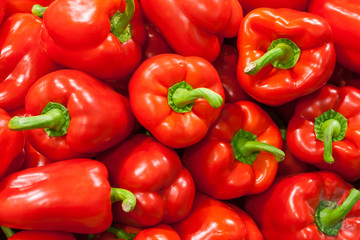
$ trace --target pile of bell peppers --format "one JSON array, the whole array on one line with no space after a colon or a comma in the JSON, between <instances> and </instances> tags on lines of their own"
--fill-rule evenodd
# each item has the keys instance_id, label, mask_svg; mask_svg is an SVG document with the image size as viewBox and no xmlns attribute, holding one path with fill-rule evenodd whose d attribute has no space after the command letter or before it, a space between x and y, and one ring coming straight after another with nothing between
<instances>
[{"instance_id":1,"label":"pile of bell peppers","mask_svg":"<svg viewBox=\"0 0 360 240\"><path fill-rule=\"evenodd\" d=\"M360 35L355 26L360 26L360 0L257 0L0 0L0 240L260 240L318 240L323 239L360 240L360 123Z\"/></svg>"}]
</instances>

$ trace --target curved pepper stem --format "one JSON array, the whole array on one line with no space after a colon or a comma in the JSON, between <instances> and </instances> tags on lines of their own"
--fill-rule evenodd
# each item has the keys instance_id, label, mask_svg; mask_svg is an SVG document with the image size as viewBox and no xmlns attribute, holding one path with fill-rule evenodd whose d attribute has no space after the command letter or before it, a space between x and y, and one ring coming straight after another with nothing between
<instances>
[{"instance_id":1,"label":"curved pepper stem","mask_svg":"<svg viewBox=\"0 0 360 240\"><path fill-rule=\"evenodd\" d=\"M134 0L126 0L126 7L124 12L117 11L110 19L111 31L120 41L122 43L126 42L130 40L132 36L131 34L131 30L130 21L132 20L135 10L135 5Z\"/></svg>"},{"instance_id":2,"label":"curved pepper stem","mask_svg":"<svg viewBox=\"0 0 360 240\"><path fill-rule=\"evenodd\" d=\"M247 131L240 129L234 136L231 142L235 154L235 158L239 161L248 164L252 165L258 155L260 151L268 152L273 154L278 162L282 161L285 157L285 153L281 150L269 144L257 141L257 136Z\"/></svg>"},{"instance_id":3,"label":"curved pepper stem","mask_svg":"<svg viewBox=\"0 0 360 240\"><path fill-rule=\"evenodd\" d=\"M333 141L337 141L341 140L345 137L345 133L347 128L347 120L344 116L337 112L332 109L320 115L319 117L315 118L314 127L315 134L317 139L324 141L324 152L323 157L325 162L329 163L333 163L334 159L332 155L332 145Z\"/></svg>"},{"instance_id":4,"label":"curved pepper stem","mask_svg":"<svg viewBox=\"0 0 360 240\"><path fill-rule=\"evenodd\" d=\"M135 195L131 192L127 190L119 188L113 188L112 186L111 191L111 203L113 203L121 201L122 203L122 208L124 212L129 212L133 210L136 204L136 199Z\"/></svg>"},{"instance_id":5,"label":"curved pepper stem","mask_svg":"<svg viewBox=\"0 0 360 240\"><path fill-rule=\"evenodd\" d=\"M295 43L288 39L281 38L273 41L267 51L263 56L258 59L254 61L249 63L244 70L244 72L250 75L253 75L257 73L266 66L271 63L275 68L286 69L291 68L295 66L300 56L301 51Z\"/></svg>"},{"instance_id":6,"label":"curved pepper stem","mask_svg":"<svg viewBox=\"0 0 360 240\"><path fill-rule=\"evenodd\" d=\"M44 13L47 8L48 7L44 7L38 4L37 4L33 5L33 6L31 10L34 15L39 17L42 18Z\"/></svg>"},{"instance_id":7,"label":"curved pepper stem","mask_svg":"<svg viewBox=\"0 0 360 240\"><path fill-rule=\"evenodd\" d=\"M12 229L7 227L1 226L1 228L5 235L7 239L11 237L11 236L15 234L15 233Z\"/></svg>"},{"instance_id":8,"label":"curved pepper stem","mask_svg":"<svg viewBox=\"0 0 360 240\"><path fill-rule=\"evenodd\" d=\"M342 222L346 215L350 212L352 208L360 199L360 191L354 188L350 190L350 192L348 196L343 203L339 206L337 206L336 202L326 201L321 201L315 212L315 222L319 229L324 233L331 236L336 236L340 230Z\"/></svg>"},{"instance_id":9,"label":"curved pepper stem","mask_svg":"<svg viewBox=\"0 0 360 240\"><path fill-rule=\"evenodd\" d=\"M209 89L205 88L198 88L194 89L187 83L185 81L177 83L170 87L168 93L168 103L171 108L176 112L182 113L186 112L190 112L195 100L199 98L205 98L211 107L218 109L217 108L221 107L223 103L223 99L221 95Z\"/></svg>"},{"instance_id":10,"label":"curved pepper stem","mask_svg":"<svg viewBox=\"0 0 360 240\"><path fill-rule=\"evenodd\" d=\"M61 136L65 135L69 126L70 118L67 108L60 104L56 103L50 102L44 109L41 115L28 117L20 117L16 116L10 119L8 126L10 130L19 131L35 129L44 128L47 133L50 137Z\"/></svg>"},{"instance_id":11,"label":"curved pepper stem","mask_svg":"<svg viewBox=\"0 0 360 240\"><path fill-rule=\"evenodd\" d=\"M132 240L134 239L137 234L133 233L127 233L123 230L119 228L112 226L110 226L106 231L113 233L117 238L117 239Z\"/></svg>"}]
</instances>

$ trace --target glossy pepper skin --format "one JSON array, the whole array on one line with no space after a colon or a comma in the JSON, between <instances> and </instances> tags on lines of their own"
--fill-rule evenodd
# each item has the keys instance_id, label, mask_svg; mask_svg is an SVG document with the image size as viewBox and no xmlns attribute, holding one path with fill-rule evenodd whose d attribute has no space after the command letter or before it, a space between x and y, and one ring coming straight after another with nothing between
<instances>
[{"instance_id":1,"label":"glossy pepper skin","mask_svg":"<svg viewBox=\"0 0 360 240\"><path fill-rule=\"evenodd\" d=\"M99 156L98 159L106 165L109 170L109 179L112 186L116 187L125 188L133 192L137 199L137 204L135 208L132 212L125 213L120 208L119 204L113 204L113 213L115 222L130 225L144 227L153 226L160 223L171 223L179 220L185 217L190 211L194 197L195 192L195 188L193 180L189 172L182 165L179 157L174 150L165 146L152 137L144 134L136 134L118 146Z\"/></svg>"},{"instance_id":2,"label":"glossy pepper skin","mask_svg":"<svg viewBox=\"0 0 360 240\"><path fill-rule=\"evenodd\" d=\"M44 27L41 33L41 44L49 56L56 62L69 68L81 70L86 72L100 79L115 79L119 80L127 76L134 71L140 62L142 57L142 46L146 38L146 32L142 20L142 15L140 6L137 0L124 0L120 1L116 0L83 0L79 1L63 0L58 0L49 6L45 11L43 15Z\"/></svg>"},{"instance_id":3,"label":"glossy pepper skin","mask_svg":"<svg viewBox=\"0 0 360 240\"><path fill-rule=\"evenodd\" d=\"M47 6L55 0L5 0L7 3L6 12L5 16L8 17L16 13L31 13L31 10L34 4L39 4L43 6Z\"/></svg>"},{"instance_id":4,"label":"glossy pepper skin","mask_svg":"<svg viewBox=\"0 0 360 240\"><path fill-rule=\"evenodd\" d=\"M345 208L351 212L344 216L339 216L333 220L334 212L328 215L322 214L324 218L333 221L332 225L338 222L339 219L343 219L339 231L332 234L322 232L317 226L319 222L315 216L317 209L321 210L320 204L321 201L328 201L327 204L334 204L341 205L348 196L352 186L336 174L331 172L319 171L299 174L277 179L267 191L259 194L247 197L245 203L245 210L253 219L257 223L266 240L272 240L278 239L299 240L311 239L314 240L327 239L356 240L360 239L359 231L360 227L359 221L360 201L353 206L350 204ZM352 202L356 202L356 197ZM321 224L325 222L320 220ZM329 208L327 211L332 212Z\"/></svg>"},{"instance_id":5,"label":"glossy pepper skin","mask_svg":"<svg viewBox=\"0 0 360 240\"><path fill-rule=\"evenodd\" d=\"M244 15L255 9L260 8L266 7L267 8L288 8L300 11L307 11L307 7L309 2L309 0L294 0L290 1L276 0L255 0L257 1L249 0L238 0L242 7L244 11Z\"/></svg>"},{"instance_id":6,"label":"glossy pepper skin","mask_svg":"<svg viewBox=\"0 0 360 240\"><path fill-rule=\"evenodd\" d=\"M248 94L256 100L267 105L278 106L315 91L324 85L330 77L333 72L336 60L332 32L328 23L322 18L314 14L290 9L281 9L259 8L250 12L243 20L240 27L237 41L239 56L237 74L240 85Z\"/></svg>"},{"instance_id":7,"label":"glossy pepper skin","mask_svg":"<svg viewBox=\"0 0 360 240\"><path fill-rule=\"evenodd\" d=\"M19 169L21 165L24 160L25 155L24 154L24 148L25 140L23 132L14 132L8 129L8 123L11 118L8 113L4 110L0 108L0 150L1 154L0 159L0 179L12 172L13 172Z\"/></svg>"},{"instance_id":8,"label":"glossy pepper skin","mask_svg":"<svg viewBox=\"0 0 360 240\"><path fill-rule=\"evenodd\" d=\"M139 232L134 239L135 240L181 240L180 236L177 233L173 228L168 225L164 224L160 224L160 225L145 229Z\"/></svg>"},{"instance_id":9,"label":"glossy pepper skin","mask_svg":"<svg viewBox=\"0 0 360 240\"><path fill-rule=\"evenodd\" d=\"M76 157L92 156L119 143L127 137L133 130L135 123L135 119L131 111L128 99L106 86L100 81L85 73L77 70L67 70L56 71L46 75L37 81L29 91L25 102L26 118L13 117L8 126L14 130L25 130L26 138L35 149L51 161L55 161L68 159Z\"/></svg>"},{"instance_id":10,"label":"glossy pepper skin","mask_svg":"<svg viewBox=\"0 0 360 240\"><path fill-rule=\"evenodd\" d=\"M143 62L135 72L132 77L129 84L129 95L131 108L139 123L147 129L157 140L166 145L173 148L181 148L189 146L197 142L206 135L209 127L217 118L220 113L224 97L224 91L218 74L216 70L209 62L202 58L198 57L186 57L175 54L160 54L149 59Z\"/></svg>"},{"instance_id":11,"label":"glossy pepper skin","mask_svg":"<svg viewBox=\"0 0 360 240\"><path fill-rule=\"evenodd\" d=\"M230 38L236 36L241 21L243 17L242 8L237 0L204 0L200 1L186 0L140 0L141 4L147 19L164 38L176 53L185 56L198 56L206 59L211 62L217 58L224 37Z\"/></svg>"},{"instance_id":12,"label":"glossy pepper skin","mask_svg":"<svg viewBox=\"0 0 360 240\"><path fill-rule=\"evenodd\" d=\"M196 193L194 203L191 211L188 216L184 219L171 225L183 240L209 239L214 240L230 240L234 239L239 240L263 240L263 236L254 222L243 210L231 204L216 200L202 193Z\"/></svg>"},{"instance_id":13,"label":"glossy pepper skin","mask_svg":"<svg viewBox=\"0 0 360 240\"><path fill-rule=\"evenodd\" d=\"M25 231L22 231L18 232L11 236L8 240L51 240L76 240L76 239L72 233L61 232L53 231L46 231L29 230Z\"/></svg>"},{"instance_id":14,"label":"glossy pepper skin","mask_svg":"<svg viewBox=\"0 0 360 240\"><path fill-rule=\"evenodd\" d=\"M309 6L308 11L324 18L329 24L333 32L337 62L354 72L360 74L360 48L357 46L360 39L360 35L358 31L354 31L351 29L356 29L360 24L360 20L358 16L360 10L359 1L343 0L311 0ZM351 25L351 28L347 27Z\"/></svg>"},{"instance_id":15,"label":"glossy pepper skin","mask_svg":"<svg viewBox=\"0 0 360 240\"><path fill-rule=\"evenodd\" d=\"M42 76L59 68L50 59L38 44L42 23L41 19L29 13L18 13L7 18L1 26L0 31L0 49L1 53L0 58L0 107L8 111L12 111L17 109L23 107L26 95L31 86Z\"/></svg>"},{"instance_id":16,"label":"glossy pepper skin","mask_svg":"<svg viewBox=\"0 0 360 240\"><path fill-rule=\"evenodd\" d=\"M359 148L360 136L359 132L360 104L360 90L351 86L339 87L330 84L329 83L316 92L308 96L301 98L296 105L295 112L289 123L287 130L287 141L290 151L299 159L314 165L319 168L333 171L339 174L346 180L351 182L360 178L360 167L359 163L360 155Z\"/></svg>"},{"instance_id":17,"label":"glossy pepper skin","mask_svg":"<svg viewBox=\"0 0 360 240\"><path fill-rule=\"evenodd\" d=\"M211 196L217 199L231 199L240 197L244 195L262 192L270 186L276 175L279 161L284 157L284 153L280 150L282 146L282 141L281 134L277 126L266 112L255 103L248 101L241 101L234 103L226 103L218 119L211 127L205 138L198 143L185 149L182 161L192 175L198 190Z\"/></svg>"},{"instance_id":18,"label":"glossy pepper skin","mask_svg":"<svg viewBox=\"0 0 360 240\"><path fill-rule=\"evenodd\" d=\"M40 167L25 169L12 174L3 179L0 183L0 205L3 210L0 215L0 222L1 226L18 229L35 230L61 231L87 234L105 231L112 224L111 203L117 201L122 201L125 210L130 211L132 210L136 202L135 196L129 192L123 189L117 189L111 188L108 179L108 172L104 164L94 160L88 159L72 159L70 160L57 162ZM117 193L123 193L123 196L116 196Z\"/></svg>"}]
</instances>

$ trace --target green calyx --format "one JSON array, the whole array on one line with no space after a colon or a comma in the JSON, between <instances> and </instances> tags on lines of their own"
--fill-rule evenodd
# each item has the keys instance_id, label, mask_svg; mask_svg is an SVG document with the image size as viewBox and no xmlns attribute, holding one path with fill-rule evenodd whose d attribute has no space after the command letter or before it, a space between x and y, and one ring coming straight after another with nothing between
<instances>
[{"instance_id":1,"label":"green calyx","mask_svg":"<svg viewBox=\"0 0 360 240\"><path fill-rule=\"evenodd\" d=\"M332 155L332 142L342 140L345 136L346 131L347 127L347 119L341 114L337 112L332 109L328 110L330 111L325 112L319 116L314 120L314 130L317 139L324 142L324 161L328 163L333 163L334 159Z\"/></svg>"},{"instance_id":2,"label":"green calyx","mask_svg":"<svg viewBox=\"0 0 360 240\"><path fill-rule=\"evenodd\" d=\"M136 196L131 192L125 189L117 188L113 188L112 186L111 191L111 203L120 202L121 200L122 204L122 208L124 212L129 212L133 210L136 204Z\"/></svg>"},{"instance_id":3,"label":"green calyx","mask_svg":"<svg viewBox=\"0 0 360 240\"><path fill-rule=\"evenodd\" d=\"M328 201L321 201L318 206L315 212L314 219L315 217L315 223L321 232L331 236L336 236L340 229L343 221L346 215L350 212L352 208L360 198L360 193L357 189L353 188L350 192L349 196L345 200L339 207L336 202Z\"/></svg>"},{"instance_id":4,"label":"green calyx","mask_svg":"<svg viewBox=\"0 0 360 240\"><path fill-rule=\"evenodd\" d=\"M34 15L39 17L42 18L44 13L47 8L48 7L44 7L38 4L37 4L33 5L33 6L31 10Z\"/></svg>"},{"instance_id":5,"label":"green calyx","mask_svg":"<svg viewBox=\"0 0 360 240\"><path fill-rule=\"evenodd\" d=\"M15 233L12 229L7 227L1 226L1 228L7 239L11 237L11 236L15 234Z\"/></svg>"},{"instance_id":6,"label":"green calyx","mask_svg":"<svg viewBox=\"0 0 360 240\"><path fill-rule=\"evenodd\" d=\"M223 103L223 99L221 95L209 89L205 88L199 88L193 89L189 84L184 81L177 83L172 86L168 89L168 105L176 112L181 113L190 112L194 104L195 100L199 98L203 98L207 100L207 101L213 108L217 108L221 107Z\"/></svg>"},{"instance_id":7,"label":"green calyx","mask_svg":"<svg viewBox=\"0 0 360 240\"><path fill-rule=\"evenodd\" d=\"M300 48L292 41L288 39L284 38L273 40L267 51L263 56L258 59L254 61L249 63L244 70L244 72L250 75L253 75L257 73L266 66L271 63L275 68L284 69L288 69L294 67L298 61L300 56L301 52Z\"/></svg>"},{"instance_id":8,"label":"green calyx","mask_svg":"<svg viewBox=\"0 0 360 240\"><path fill-rule=\"evenodd\" d=\"M19 131L35 129L43 128L50 137L57 137L61 136L66 135L70 122L70 116L67 108L60 104L59 103L49 102L43 110L41 115L29 117L18 117L16 116L10 119L8 126L10 130Z\"/></svg>"},{"instance_id":9,"label":"green calyx","mask_svg":"<svg viewBox=\"0 0 360 240\"><path fill-rule=\"evenodd\" d=\"M123 230L119 228L112 226L110 226L106 231L113 233L117 238L118 239L129 240L133 240L137 234L135 233L127 233Z\"/></svg>"},{"instance_id":10,"label":"green calyx","mask_svg":"<svg viewBox=\"0 0 360 240\"><path fill-rule=\"evenodd\" d=\"M247 164L252 165L258 155L260 151L268 152L273 154L278 162L282 161L284 159L285 153L281 150L269 144L257 141L257 136L247 131L240 129L234 136L231 141L231 144L234 150L235 158L239 161Z\"/></svg>"},{"instance_id":11,"label":"green calyx","mask_svg":"<svg viewBox=\"0 0 360 240\"><path fill-rule=\"evenodd\" d=\"M130 21L132 20L135 10L135 5L134 0L126 0L126 7L124 12L117 11L110 19L111 31L120 41L122 43L124 43L130 40L132 36L131 32L131 28Z\"/></svg>"}]
</instances>

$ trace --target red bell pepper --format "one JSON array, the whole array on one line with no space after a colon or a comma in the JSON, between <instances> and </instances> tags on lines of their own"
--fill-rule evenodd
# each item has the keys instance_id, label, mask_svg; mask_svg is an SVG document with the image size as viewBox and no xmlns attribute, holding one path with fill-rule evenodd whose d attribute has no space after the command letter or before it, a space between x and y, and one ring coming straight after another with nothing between
<instances>
[{"instance_id":1,"label":"red bell pepper","mask_svg":"<svg viewBox=\"0 0 360 240\"><path fill-rule=\"evenodd\" d=\"M360 127L359 123L360 115L360 90L354 87L346 86L341 88L328 84L316 92L299 99L295 109L295 112L288 125L287 134L287 141L290 151L299 159L314 165L320 169L324 169L333 171L339 174L348 181L354 181L360 178L360 153L359 149L360 135Z\"/></svg>"},{"instance_id":2,"label":"red bell pepper","mask_svg":"<svg viewBox=\"0 0 360 240\"><path fill-rule=\"evenodd\" d=\"M155 239L162 240L181 240L180 236L177 233L173 228L168 225L164 224L160 224L160 225L145 229L139 232L134 239L135 240L157 240Z\"/></svg>"},{"instance_id":3,"label":"red bell pepper","mask_svg":"<svg viewBox=\"0 0 360 240\"><path fill-rule=\"evenodd\" d=\"M31 10L34 4L39 4L43 6L47 6L55 0L4 0L7 1L6 13L6 17L8 17L16 13L31 13Z\"/></svg>"},{"instance_id":4,"label":"red bell pepper","mask_svg":"<svg viewBox=\"0 0 360 240\"><path fill-rule=\"evenodd\" d=\"M179 235L181 239L201 239L222 240L226 239L247 240L263 240L263 236L252 219L241 209L232 204L216 200L206 195L200 193L196 193L194 203L191 211L188 216L184 219L171 225Z\"/></svg>"},{"instance_id":5,"label":"red bell pepper","mask_svg":"<svg viewBox=\"0 0 360 240\"><path fill-rule=\"evenodd\" d=\"M225 93L225 101L231 103L243 100L252 100L251 97L246 94L240 86L237 80L237 70L238 52L236 48L231 45L227 44L222 44L219 55L213 63L214 68L215 67L219 74Z\"/></svg>"},{"instance_id":6,"label":"red bell pepper","mask_svg":"<svg viewBox=\"0 0 360 240\"><path fill-rule=\"evenodd\" d=\"M229 38L236 36L241 21L243 17L243 12L238 0L206 0L198 1L186 0L188 1L180 0L165 1L161 0L141 0L141 4L147 19L164 38L176 53L185 56L199 56L211 62L216 59L220 51L220 47L224 37Z\"/></svg>"},{"instance_id":7,"label":"red bell pepper","mask_svg":"<svg viewBox=\"0 0 360 240\"><path fill-rule=\"evenodd\" d=\"M353 30L360 27L359 10L360 12L359 2L350 0L311 0L309 6L308 11L324 18L329 24L333 32L336 54L336 58L338 63L356 73L360 74L360 47L358 47L360 39L360 33Z\"/></svg>"},{"instance_id":8,"label":"red bell pepper","mask_svg":"<svg viewBox=\"0 0 360 240\"><path fill-rule=\"evenodd\" d=\"M166 145L173 148L181 148L189 146L197 142L206 135L209 127L217 118L220 113L224 97L224 91L218 74L215 68L206 60L198 57L186 57L174 54L162 54L153 57L143 62L135 72L132 77L129 84L129 90L130 104L133 112L139 123L147 129L157 140Z\"/></svg>"},{"instance_id":9,"label":"red bell pepper","mask_svg":"<svg viewBox=\"0 0 360 240\"><path fill-rule=\"evenodd\" d=\"M91 234L104 231L111 225L112 221L111 204L120 201L124 211L130 211L134 208L136 201L135 195L125 189L111 188L108 179L108 172L104 164L94 160L88 159L73 159L49 164L41 167L31 168L19 171L8 176L0 182L0 206L1 210L0 219L0 225L10 228L32 230L39 230L60 231Z\"/></svg>"},{"instance_id":10,"label":"red bell pepper","mask_svg":"<svg viewBox=\"0 0 360 240\"><path fill-rule=\"evenodd\" d=\"M185 149L182 161L192 175L198 190L211 196L217 199L228 199L237 198L249 194L253 194L261 192L265 190L270 186L276 175L279 161L284 157L284 153L280 149L282 146L282 140L280 130L267 113L255 103L248 101L241 101L234 103L226 103L218 119L211 127L205 138L198 143Z\"/></svg>"},{"instance_id":11,"label":"red bell pepper","mask_svg":"<svg viewBox=\"0 0 360 240\"><path fill-rule=\"evenodd\" d=\"M72 233L61 232L57 231L49 231L31 230L28 230L24 231L20 231L14 234L7 239L10 240L76 240L76 239Z\"/></svg>"},{"instance_id":12,"label":"red bell pepper","mask_svg":"<svg viewBox=\"0 0 360 240\"><path fill-rule=\"evenodd\" d=\"M266 7L267 8L288 8L300 11L307 11L309 0L293 0L289 1L279 0L255 0L257 1L251 0L238 0L242 7L244 11L244 15L255 9L260 8Z\"/></svg>"},{"instance_id":13,"label":"red bell pepper","mask_svg":"<svg viewBox=\"0 0 360 240\"><path fill-rule=\"evenodd\" d=\"M239 83L244 90L257 101L269 105L278 106L315 91L324 85L329 79L334 70L336 57L333 42L333 37L331 29L328 23L322 18L314 14L288 9L259 8L246 15L242 22L238 36L238 44L239 58L237 75Z\"/></svg>"},{"instance_id":14,"label":"red bell pepper","mask_svg":"<svg viewBox=\"0 0 360 240\"><path fill-rule=\"evenodd\" d=\"M7 4L6 0L0 0L0 24L2 23L5 13Z\"/></svg>"},{"instance_id":15,"label":"red bell pepper","mask_svg":"<svg viewBox=\"0 0 360 240\"><path fill-rule=\"evenodd\" d=\"M120 94L115 92L98 80L89 75L77 70L59 70L46 75L37 81L29 91L26 99L25 106L26 112L28 117L13 117L9 123L9 128L17 131L25 130L27 139L34 148L51 161L55 161L86 156L93 156L100 152L113 146L125 139L130 134L134 127L135 119L131 111L128 99Z\"/></svg>"},{"instance_id":16,"label":"red bell pepper","mask_svg":"<svg viewBox=\"0 0 360 240\"><path fill-rule=\"evenodd\" d=\"M18 13L6 19L0 29L0 49L1 53L0 58L0 107L8 111L12 111L24 106L25 97L28 91L35 81L46 74L58 68L56 66L45 53L38 44L42 23L41 19L29 13Z\"/></svg>"},{"instance_id":17,"label":"red bell pepper","mask_svg":"<svg viewBox=\"0 0 360 240\"><path fill-rule=\"evenodd\" d=\"M308 240L332 239L351 240L360 239L360 219L359 215L360 209L360 192L354 188L335 173L318 171L320 172L304 173L277 179L267 191L259 194L247 197L245 203L245 210L253 219L257 223L266 240L271 240L287 239Z\"/></svg>"},{"instance_id":18,"label":"red bell pepper","mask_svg":"<svg viewBox=\"0 0 360 240\"><path fill-rule=\"evenodd\" d=\"M8 129L8 124L11 118L8 113L4 110L0 108L0 150L1 154L0 159L0 179L12 172L16 171L20 168L25 156L24 153L24 145L25 143L24 134L20 132L14 132Z\"/></svg>"},{"instance_id":19,"label":"red bell pepper","mask_svg":"<svg viewBox=\"0 0 360 240\"><path fill-rule=\"evenodd\" d=\"M165 146L152 137L144 134L137 134L127 140L115 148L110 150L97 158L105 164L109 170L109 179L112 186L128 189L134 193L137 199L137 205L133 211L126 213L119 208L120 204L114 204L113 209L114 221L120 223L143 227L152 226L161 223L171 223L179 220L185 217L189 212L191 208L195 192L195 188L193 180L189 172L182 165L179 157L174 150Z\"/></svg>"},{"instance_id":20,"label":"red bell pepper","mask_svg":"<svg viewBox=\"0 0 360 240\"><path fill-rule=\"evenodd\" d=\"M142 46L146 38L146 31L142 21L142 15L140 5L137 0L82 0L78 1L66 0L57 0L45 10L39 6L34 8L33 12L40 16L43 12L44 27L41 33L41 44L50 57L56 62L67 67L84 71L100 79L121 79L131 74L140 63L142 56Z\"/></svg>"}]
</instances>

